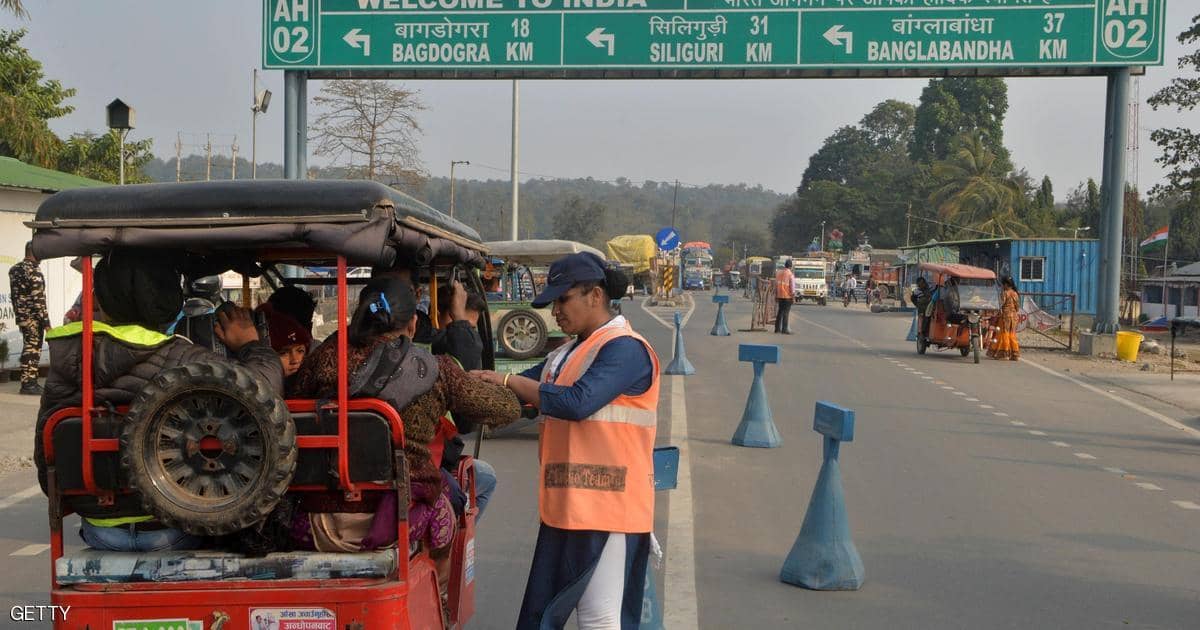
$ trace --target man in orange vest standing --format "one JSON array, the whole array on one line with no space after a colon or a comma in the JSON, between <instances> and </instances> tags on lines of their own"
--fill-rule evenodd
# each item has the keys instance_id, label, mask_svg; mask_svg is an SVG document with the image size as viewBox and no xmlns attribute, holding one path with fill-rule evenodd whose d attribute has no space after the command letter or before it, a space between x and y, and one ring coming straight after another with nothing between
<instances>
[{"instance_id":1,"label":"man in orange vest standing","mask_svg":"<svg viewBox=\"0 0 1200 630\"><path fill-rule=\"evenodd\" d=\"M790 309L794 300L794 276L792 270L792 263L790 259L785 262L783 267L777 271L775 277L777 308L774 333L791 334L789 320Z\"/></svg>"},{"instance_id":2,"label":"man in orange vest standing","mask_svg":"<svg viewBox=\"0 0 1200 630\"><path fill-rule=\"evenodd\" d=\"M553 304L552 312L561 329L576 339L550 353L544 362L516 376L479 371L481 378L507 386L522 400L537 407L543 416L539 447L539 512L541 525L517 627L521 630L561 629L574 610L582 630L626 630L639 628L654 514L653 448L656 434L659 391L659 361L650 344L632 329L624 317L612 313L610 301L624 296L629 281L622 271L607 267L602 259L587 252L559 258L549 269L547 285L532 303L538 308Z\"/></svg>"}]
</instances>

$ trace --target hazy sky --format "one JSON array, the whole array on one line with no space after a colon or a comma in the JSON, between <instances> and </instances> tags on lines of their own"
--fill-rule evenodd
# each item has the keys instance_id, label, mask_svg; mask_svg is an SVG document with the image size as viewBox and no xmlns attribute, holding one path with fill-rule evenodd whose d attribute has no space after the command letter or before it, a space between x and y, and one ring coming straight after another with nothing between
<instances>
[{"instance_id":1,"label":"hazy sky","mask_svg":"<svg viewBox=\"0 0 1200 630\"><path fill-rule=\"evenodd\" d=\"M579 177L672 180L695 184L745 182L784 192L793 192L809 157L836 127L854 123L878 101L891 97L916 103L925 80L797 80L655 81L522 81L521 86L521 171L528 176ZM261 2L254 0L155 1L151 0L24 0L32 16L25 21L0 13L0 28L27 27L25 43L50 76L77 90L74 113L52 124L58 133L105 129L104 106L118 96L137 109L137 127L131 138L153 137L155 154L165 158L173 154L177 132L185 132L185 153L203 153L204 133L214 133L214 151L226 154L236 133L242 157L250 154L250 74L261 58ZM1051 175L1059 201L1082 179L1100 176L1105 79L1101 78L1009 79L1010 106L1004 131L1015 162L1037 177ZM429 109L419 115L423 127L422 156L431 175L448 175L450 160L470 160L473 165L456 169L456 176L474 179L507 179L510 151L511 81L406 81L421 94ZM1164 126L1200 127L1200 113L1153 112L1144 100L1177 73L1175 62L1184 49L1174 40L1199 9L1195 0L1168 0L1166 66L1150 68L1140 82L1138 182L1144 191L1162 178L1149 130ZM270 70L259 75L275 98L268 113L259 119L259 161L282 162L283 72ZM318 93L319 82L309 86L310 97Z\"/></svg>"}]
</instances>

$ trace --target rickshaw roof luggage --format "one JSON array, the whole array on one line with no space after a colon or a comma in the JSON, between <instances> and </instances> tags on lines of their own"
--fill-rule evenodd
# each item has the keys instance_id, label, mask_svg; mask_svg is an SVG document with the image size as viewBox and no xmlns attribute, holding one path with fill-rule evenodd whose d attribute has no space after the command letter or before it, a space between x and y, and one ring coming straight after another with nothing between
<instances>
[{"instance_id":1,"label":"rickshaw roof luggage","mask_svg":"<svg viewBox=\"0 0 1200 630\"><path fill-rule=\"evenodd\" d=\"M370 181L243 180L239 181L147 184L70 190L55 194L42 203L29 227L34 228L33 250L38 259L101 254L115 247L163 248L194 252L241 250L261 254L265 251L295 249L345 256L354 265L390 266L398 262L424 264L435 258L482 267L485 248L475 230L392 188Z\"/></svg>"},{"instance_id":2,"label":"rickshaw roof luggage","mask_svg":"<svg viewBox=\"0 0 1200 630\"><path fill-rule=\"evenodd\" d=\"M511 263L517 263L531 265L548 265L566 255L585 252L594 254L603 260L607 260L607 256L599 250L590 246L570 240L546 239L532 239L534 240L504 241L492 241L484 243L490 254Z\"/></svg>"},{"instance_id":3,"label":"rickshaw roof luggage","mask_svg":"<svg viewBox=\"0 0 1200 630\"><path fill-rule=\"evenodd\" d=\"M947 277L954 277L968 279L975 279L992 280L996 279L996 274L992 271L988 269L962 264L952 264L920 263L918 268L923 271L929 271Z\"/></svg>"}]
</instances>

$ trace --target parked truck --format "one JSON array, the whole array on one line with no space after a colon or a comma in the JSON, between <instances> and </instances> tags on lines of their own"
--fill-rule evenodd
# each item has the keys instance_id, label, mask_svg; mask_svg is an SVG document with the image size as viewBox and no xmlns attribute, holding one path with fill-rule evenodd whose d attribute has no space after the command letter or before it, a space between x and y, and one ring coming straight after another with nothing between
<instances>
[{"instance_id":1,"label":"parked truck","mask_svg":"<svg viewBox=\"0 0 1200 630\"><path fill-rule=\"evenodd\" d=\"M803 300L811 300L824 307L827 303L828 295L827 270L826 261L822 258L815 258L796 256L791 259L794 278L794 303L799 303Z\"/></svg>"}]
</instances>

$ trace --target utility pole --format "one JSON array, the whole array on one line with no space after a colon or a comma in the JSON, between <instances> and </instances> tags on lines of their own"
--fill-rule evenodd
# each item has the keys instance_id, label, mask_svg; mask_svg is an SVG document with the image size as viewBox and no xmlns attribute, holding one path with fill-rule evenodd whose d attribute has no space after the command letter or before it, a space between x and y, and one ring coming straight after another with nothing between
<instances>
[{"instance_id":1,"label":"utility pole","mask_svg":"<svg viewBox=\"0 0 1200 630\"><path fill-rule=\"evenodd\" d=\"M825 229L826 221L820 221L820 248L821 252L825 252Z\"/></svg>"},{"instance_id":2,"label":"utility pole","mask_svg":"<svg viewBox=\"0 0 1200 630\"><path fill-rule=\"evenodd\" d=\"M205 147L206 153L206 174L205 181L211 181L211 165L212 153L211 134L206 134L206 143Z\"/></svg>"},{"instance_id":3,"label":"utility pole","mask_svg":"<svg viewBox=\"0 0 1200 630\"><path fill-rule=\"evenodd\" d=\"M470 161L451 161L450 166L450 191L449 214L452 219L455 215L455 179L454 174L455 166L459 164L465 165L469 165Z\"/></svg>"},{"instance_id":4,"label":"utility pole","mask_svg":"<svg viewBox=\"0 0 1200 630\"><path fill-rule=\"evenodd\" d=\"M911 202L908 206L908 210L906 213L906 247L911 245L910 241L911 235Z\"/></svg>"},{"instance_id":5,"label":"utility pole","mask_svg":"<svg viewBox=\"0 0 1200 630\"><path fill-rule=\"evenodd\" d=\"M175 145L176 151L176 181L177 183L181 181L181 163L182 145L181 132L177 132L177 140Z\"/></svg>"},{"instance_id":6,"label":"utility pole","mask_svg":"<svg viewBox=\"0 0 1200 630\"><path fill-rule=\"evenodd\" d=\"M676 224L676 206L679 183L678 180L675 180L674 185L673 199L672 206L672 217L670 227L677 229Z\"/></svg>"},{"instance_id":7,"label":"utility pole","mask_svg":"<svg viewBox=\"0 0 1200 630\"><path fill-rule=\"evenodd\" d=\"M518 228L519 202L518 164L519 158L519 82L515 78L512 83L512 121L511 128L512 132L511 149L511 184L512 206L513 210L511 220L511 240L519 240Z\"/></svg>"},{"instance_id":8,"label":"utility pole","mask_svg":"<svg viewBox=\"0 0 1200 630\"><path fill-rule=\"evenodd\" d=\"M237 164L237 156L238 148L236 135L234 135L233 141L231 147L231 180L236 180Z\"/></svg>"}]
</instances>

